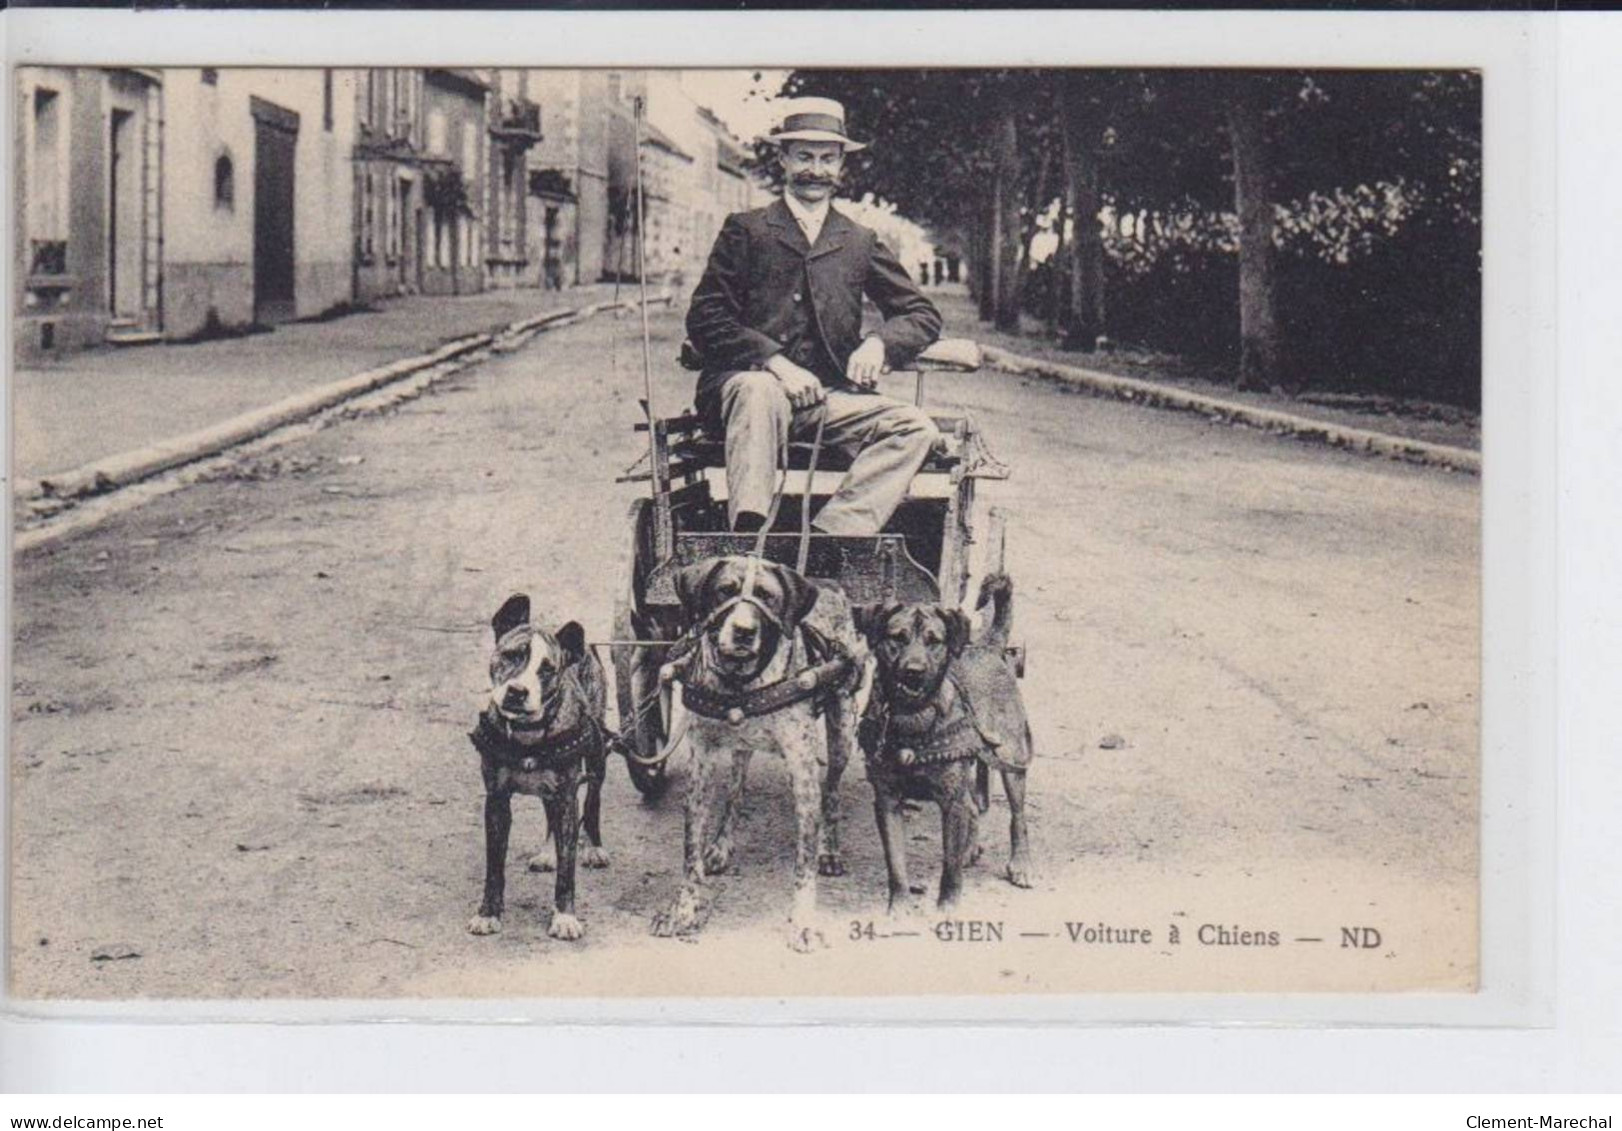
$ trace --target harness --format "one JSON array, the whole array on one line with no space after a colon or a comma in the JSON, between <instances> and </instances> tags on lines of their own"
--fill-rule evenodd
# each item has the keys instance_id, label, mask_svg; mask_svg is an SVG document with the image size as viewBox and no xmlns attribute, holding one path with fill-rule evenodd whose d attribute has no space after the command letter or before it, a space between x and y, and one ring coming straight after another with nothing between
<instances>
[{"instance_id":1,"label":"harness","mask_svg":"<svg viewBox=\"0 0 1622 1131\"><path fill-rule=\"evenodd\" d=\"M981 725L965 688L949 668L942 686L950 682L961 705L961 713L948 719L940 694L915 711L897 711L883 697L876 694L870 699L859 728L859 741L869 759L905 769L977 758L992 766L1004 766L999 752L1003 744L1000 736Z\"/></svg>"},{"instance_id":2,"label":"harness","mask_svg":"<svg viewBox=\"0 0 1622 1131\"><path fill-rule=\"evenodd\" d=\"M676 679L682 680L682 704L693 714L738 725L748 718L765 716L809 700L814 700L814 713L821 714L828 698L845 687L856 667L853 657L845 648L810 625L803 624L789 646L796 649L802 644L810 666L794 672L795 656L789 658L790 673L777 681L757 687L732 689L705 680L697 640L678 659L664 665L660 678L667 686ZM718 612L723 616L726 610L746 598L739 598L722 605ZM713 620L713 616L699 629L699 636ZM771 616L758 602L750 601Z\"/></svg>"},{"instance_id":3,"label":"harness","mask_svg":"<svg viewBox=\"0 0 1622 1131\"><path fill-rule=\"evenodd\" d=\"M538 720L533 723L516 722L492 709L480 714L478 727L468 736L480 754L488 754L511 769L526 771L561 768L592 749L601 749L611 734L594 718L575 668L569 667L560 674L558 688L547 701ZM562 703L571 693L581 707L579 723L562 731L554 731L553 726ZM587 759L585 780L601 780L606 765L594 765Z\"/></svg>"}]
</instances>

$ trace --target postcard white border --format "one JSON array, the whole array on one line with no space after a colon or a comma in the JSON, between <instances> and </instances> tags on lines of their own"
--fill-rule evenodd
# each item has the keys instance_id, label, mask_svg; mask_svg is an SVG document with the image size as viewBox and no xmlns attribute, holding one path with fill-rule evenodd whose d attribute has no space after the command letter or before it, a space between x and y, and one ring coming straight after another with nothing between
<instances>
[{"instance_id":1,"label":"postcard white border","mask_svg":"<svg viewBox=\"0 0 1622 1131\"><path fill-rule=\"evenodd\" d=\"M1556 790L1577 807L1594 799L1564 794L1572 779L1556 777L1556 375L1555 359L1556 21L1536 14L924 12L854 13L313 13L13 12L4 14L7 67L39 62L253 65L479 64L664 66L915 65L1179 65L1479 67L1486 73L1485 332L1484 622L1482 992L1475 995L1124 995L988 999L472 1002L132 1003L49 1006L8 1001L11 1013L56 1020L44 1029L111 1035L133 1021L335 1022L356 1020L526 1021L718 1026L840 1021L856 1047L873 1031L845 1026L1017 1021L1042 1026L1130 1022L1279 1025L1257 1043L1323 1041L1295 1025L1543 1027L1554 1022L1556 888L1566 895L1581 876L1555 870ZM601 1041L683 1041L680 1031L626 1029ZM734 1044L744 1033L706 1028L706 1043ZM220 1031L204 1024L170 1035L186 1043ZM1144 1031L1112 1029L1112 1040L1138 1045ZM925 1043L946 1046L974 1038L961 1034ZM97 1019L95 1026L59 1024L63 1019Z\"/></svg>"}]
</instances>

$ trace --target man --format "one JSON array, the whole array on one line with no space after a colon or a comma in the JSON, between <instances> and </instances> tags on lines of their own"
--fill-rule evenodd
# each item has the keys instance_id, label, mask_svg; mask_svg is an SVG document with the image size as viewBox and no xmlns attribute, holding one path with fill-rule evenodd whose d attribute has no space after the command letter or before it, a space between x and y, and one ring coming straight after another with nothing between
<instances>
[{"instance_id":1,"label":"man","mask_svg":"<svg viewBox=\"0 0 1622 1131\"><path fill-rule=\"evenodd\" d=\"M843 106L831 99L803 98L789 102L781 128L769 137L780 149L785 185L784 198L762 209L728 216L687 314L687 333L704 361L695 396L700 413L725 429L729 515L734 531L755 531L765 523L777 479L779 453L789 439L811 439L825 414L824 444L855 454L846 478L815 520L817 532L866 536L881 531L938 437L928 415L916 407L878 395L874 388L883 369L903 367L940 335L941 316L878 236L831 207L848 153L865 147L845 136ZM875 302L884 321L863 336L863 295Z\"/></svg>"}]
</instances>

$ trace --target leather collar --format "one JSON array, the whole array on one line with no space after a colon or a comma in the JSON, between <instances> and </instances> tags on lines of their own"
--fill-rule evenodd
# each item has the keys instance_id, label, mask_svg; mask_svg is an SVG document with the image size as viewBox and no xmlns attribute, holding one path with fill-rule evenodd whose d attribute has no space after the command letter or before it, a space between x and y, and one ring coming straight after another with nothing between
<instances>
[{"instance_id":1,"label":"leather collar","mask_svg":"<svg viewBox=\"0 0 1622 1131\"><path fill-rule=\"evenodd\" d=\"M805 651L811 665L796 671L791 656L789 673L779 680L757 687L733 689L695 682L691 678L691 664L700 657L696 648L687 659L688 668L683 677L682 700L685 707L694 714L711 719L724 719L736 725L745 719L768 715L807 700L818 699L847 682L855 666L854 658L840 645L805 625L800 625L799 635L805 642Z\"/></svg>"},{"instance_id":2,"label":"leather collar","mask_svg":"<svg viewBox=\"0 0 1622 1131\"><path fill-rule=\"evenodd\" d=\"M996 762L996 749L981 726L966 695L949 668L941 683L941 690L950 685L956 693L957 711L948 716L939 690L931 700L914 711L897 711L877 693L870 699L859 728L859 740L868 757L903 769L975 758Z\"/></svg>"},{"instance_id":3,"label":"leather collar","mask_svg":"<svg viewBox=\"0 0 1622 1131\"><path fill-rule=\"evenodd\" d=\"M574 726L558 731L551 730L549 726L516 727L497 712L488 709L480 717L478 726L469 735L474 746L482 753L488 753L510 768L529 770L557 767L579 758L602 739L599 730L585 714Z\"/></svg>"}]
</instances>

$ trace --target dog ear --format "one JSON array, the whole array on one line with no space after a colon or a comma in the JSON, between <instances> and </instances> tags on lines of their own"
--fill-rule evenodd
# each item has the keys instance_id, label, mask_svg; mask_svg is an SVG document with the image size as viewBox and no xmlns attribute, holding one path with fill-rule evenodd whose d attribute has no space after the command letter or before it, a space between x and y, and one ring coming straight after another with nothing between
<instances>
[{"instance_id":1,"label":"dog ear","mask_svg":"<svg viewBox=\"0 0 1622 1131\"><path fill-rule=\"evenodd\" d=\"M498 641L514 628L529 623L530 615L530 601L527 595L522 593L515 593L507 599L496 613L491 622L495 637Z\"/></svg>"},{"instance_id":2,"label":"dog ear","mask_svg":"<svg viewBox=\"0 0 1622 1131\"><path fill-rule=\"evenodd\" d=\"M785 595L785 622L796 624L803 620L816 605L821 591L815 584L797 572L779 564L772 562L772 567L776 572Z\"/></svg>"},{"instance_id":3,"label":"dog ear","mask_svg":"<svg viewBox=\"0 0 1622 1131\"><path fill-rule=\"evenodd\" d=\"M897 602L878 602L852 607L853 618L856 630L872 644L876 644L883 635L890 619L902 606Z\"/></svg>"},{"instance_id":4,"label":"dog ear","mask_svg":"<svg viewBox=\"0 0 1622 1131\"><path fill-rule=\"evenodd\" d=\"M584 629L577 621L570 621L562 626L556 633L556 639L565 656L565 666L580 662L585 656L586 646Z\"/></svg>"},{"instance_id":5,"label":"dog ear","mask_svg":"<svg viewBox=\"0 0 1622 1131\"><path fill-rule=\"evenodd\" d=\"M948 649L952 656L960 655L970 642L972 631L972 624L967 614L959 608L941 609L946 628Z\"/></svg>"},{"instance_id":6,"label":"dog ear","mask_svg":"<svg viewBox=\"0 0 1622 1131\"><path fill-rule=\"evenodd\" d=\"M701 561L678 570L673 580L676 593L687 619L691 622L699 618L702 612L701 606L710 581L725 563L723 557Z\"/></svg>"}]
</instances>

